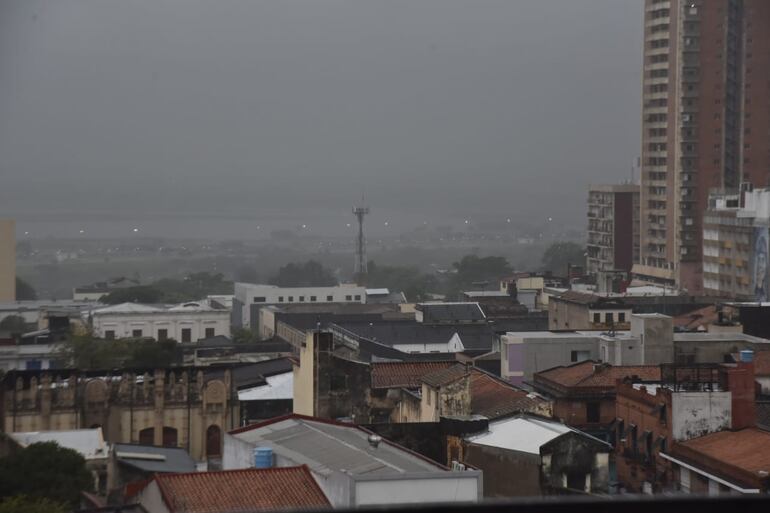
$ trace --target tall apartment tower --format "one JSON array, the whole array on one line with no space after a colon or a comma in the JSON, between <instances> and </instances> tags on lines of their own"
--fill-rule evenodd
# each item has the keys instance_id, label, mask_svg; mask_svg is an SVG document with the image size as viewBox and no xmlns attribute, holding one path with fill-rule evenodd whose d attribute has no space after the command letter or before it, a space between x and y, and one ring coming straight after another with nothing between
<instances>
[{"instance_id":1,"label":"tall apartment tower","mask_svg":"<svg viewBox=\"0 0 770 513\"><path fill-rule=\"evenodd\" d=\"M588 213L587 270L588 274L598 277L604 272L620 272L628 276L632 268L633 263L639 259L639 186L632 184L620 185L594 185L589 188Z\"/></svg>"},{"instance_id":2,"label":"tall apartment tower","mask_svg":"<svg viewBox=\"0 0 770 513\"><path fill-rule=\"evenodd\" d=\"M16 262L15 221L7 219L0 219L0 301L12 302L16 300Z\"/></svg>"},{"instance_id":3,"label":"tall apartment tower","mask_svg":"<svg viewBox=\"0 0 770 513\"><path fill-rule=\"evenodd\" d=\"M750 181L757 185L766 185L770 175L770 92L768 80L770 72L770 3L766 0L645 0L644 35L640 260L634 267L634 276L644 281L678 286L693 294L703 292L702 261L702 240L703 218L711 191L737 191L741 182Z\"/></svg>"}]
</instances>

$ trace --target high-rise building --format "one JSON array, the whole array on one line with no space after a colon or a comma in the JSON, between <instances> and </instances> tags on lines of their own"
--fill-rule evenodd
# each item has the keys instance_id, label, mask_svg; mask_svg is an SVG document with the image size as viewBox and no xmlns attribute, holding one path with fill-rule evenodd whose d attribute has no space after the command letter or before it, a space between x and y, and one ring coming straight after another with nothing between
<instances>
[{"instance_id":1,"label":"high-rise building","mask_svg":"<svg viewBox=\"0 0 770 513\"><path fill-rule=\"evenodd\" d=\"M0 219L0 301L16 301L16 255L15 232L15 221L7 219Z\"/></svg>"},{"instance_id":2,"label":"high-rise building","mask_svg":"<svg viewBox=\"0 0 770 513\"><path fill-rule=\"evenodd\" d=\"M589 188L588 211L587 272L597 278L605 272L621 272L627 276L631 271L633 263L639 259L639 186L632 184L620 185L594 185Z\"/></svg>"},{"instance_id":3,"label":"high-rise building","mask_svg":"<svg viewBox=\"0 0 770 513\"><path fill-rule=\"evenodd\" d=\"M703 217L712 190L737 191L741 182L750 181L757 185L766 185L770 176L770 81L770 2L763 0L645 0L644 35L640 259L634 267L634 276L644 281L675 285L692 293L702 293Z\"/></svg>"}]
</instances>

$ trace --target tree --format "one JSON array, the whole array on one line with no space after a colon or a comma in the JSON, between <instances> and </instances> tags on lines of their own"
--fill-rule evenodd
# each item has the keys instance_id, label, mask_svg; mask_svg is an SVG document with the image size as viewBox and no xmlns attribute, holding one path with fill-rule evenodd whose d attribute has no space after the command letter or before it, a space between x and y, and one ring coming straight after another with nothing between
<instances>
[{"instance_id":1,"label":"tree","mask_svg":"<svg viewBox=\"0 0 770 513\"><path fill-rule=\"evenodd\" d=\"M574 242L556 242L547 247L542 258L542 266L543 270L552 272L558 275L566 275L568 265L585 265L585 249L580 245Z\"/></svg>"},{"instance_id":2,"label":"tree","mask_svg":"<svg viewBox=\"0 0 770 513\"><path fill-rule=\"evenodd\" d=\"M35 498L22 495L17 495L0 500L0 513L68 513L73 510L67 505L44 498Z\"/></svg>"},{"instance_id":3,"label":"tree","mask_svg":"<svg viewBox=\"0 0 770 513\"><path fill-rule=\"evenodd\" d=\"M137 286L114 290L100 300L107 304L118 304L127 302L146 303L179 303L199 300L209 295L222 294L231 294L233 289L233 282L224 279L224 275L220 273L214 274L205 272L187 274L182 280L171 278L160 279L149 285Z\"/></svg>"},{"instance_id":4,"label":"tree","mask_svg":"<svg viewBox=\"0 0 770 513\"><path fill-rule=\"evenodd\" d=\"M37 300L37 294L35 290L29 283L22 279L16 276L16 300Z\"/></svg>"},{"instance_id":5,"label":"tree","mask_svg":"<svg viewBox=\"0 0 770 513\"><path fill-rule=\"evenodd\" d=\"M371 288L387 288L393 292L402 292L406 297L408 301L415 302L425 301L428 297L427 294L432 291L435 291L438 285L438 281L435 276L423 273L416 267L394 266L379 266L371 260L368 264L367 282L367 286Z\"/></svg>"},{"instance_id":6,"label":"tree","mask_svg":"<svg viewBox=\"0 0 770 513\"><path fill-rule=\"evenodd\" d=\"M309 260L303 264L290 263L281 267L276 275L271 278L270 283L282 287L321 287L337 285L337 281L330 271L326 269L318 262L313 260Z\"/></svg>"},{"instance_id":7,"label":"tree","mask_svg":"<svg viewBox=\"0 0 770 513\"><path fill-rule=\"evenodd\" d=\"M101 303L112 304L119 304L128 302L145 303L160 303L164 294L158 289L152 286L135 286L114 290L101 298Z\"/></svg>"},{"instance_id":8,"label":"tree","mask_svg":"<svg viewBox=\"0 0 770 513\"><path fill-rule=\"evenodd\" d=\"M0 460L0 497L9 497L22 495L46 499L73 507L77 505L82 491L92 491L94 482L91 473L87 470L85 459L75 450L61 447L54 442L42 442L30 445Z\"/></svg>"},{"instance_id":9,"label":"tree","mask_svg":"<svg viewBox=\"0 0 770 513\"><path fill-rule=\"evenodd\" d=\"M173 340L156 341L151 339L145 339L136 341L130 342L130 355L128 360L125 365L129 367L138 367L142 368L157 367L167 367L173 365L178 360L177 355L177 342Z\"/></svg>"},{"instance_id":10,"label":"tree","mask_svg":"<svg viewBox=\"0 0 770 513\"><path fill-rule=\"evenodd\" d=\"M16 315L11 315L4 318L0 323L0 331L7 331L15 334L19 333L23 333L27 331L27 324L23 317Z\"/></svg>"},{"instance_id":11,"label":"tree","mask_svg":"<svg viewBox=\"0 0 770 513\"><path fill-rule=\"evenodd\" d=\"M235 328L235 327L231 330L232 338L233 343L249 343L258 342L258 336L248 328Z\"/></svg>"}]
</instances>

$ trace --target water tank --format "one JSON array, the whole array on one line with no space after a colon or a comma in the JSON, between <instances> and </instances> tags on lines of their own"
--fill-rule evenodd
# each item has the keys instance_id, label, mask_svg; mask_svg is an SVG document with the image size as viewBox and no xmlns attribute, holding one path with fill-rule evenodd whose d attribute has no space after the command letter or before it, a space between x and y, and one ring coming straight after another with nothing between
<instances>
[{"instance_id":1,"label":"water tank","mask_svg":"<svg viewBox=\"0 0 770 513\"><path fill-rule=\"evenodd\" d=\"M754 353L752 350L741 350L740 353L740 361L748 363L753 361Z\"/></svg>"},{"instance_id":2,"label":"water tank","mask_svg":"<svg viewBox=\"0 0 770 513\"><path fill-rule=\"evenodd\" d=\"M273 465L273 453L272 448L268 447L256 447L254 450L254 468L271 468Z\"/></svg>"}]
</instances>

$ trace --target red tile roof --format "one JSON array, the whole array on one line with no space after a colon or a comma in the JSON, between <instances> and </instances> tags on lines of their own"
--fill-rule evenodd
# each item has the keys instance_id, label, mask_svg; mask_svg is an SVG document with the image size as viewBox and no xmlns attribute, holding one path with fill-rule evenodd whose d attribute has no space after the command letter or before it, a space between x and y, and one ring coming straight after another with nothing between
<instances>
[{"instance_id":1,"label":"red tile roof","mask_svg":"<svg viewBox=\"0 0 770 513\"><path fill-rule=\"evenodd\" d=\"M754 371L756 376L770 376L770 351L760 351L754 353Z\"/></svg>"},{"instance_id":2,"label":"red tile roof","mask_svg":"<svg viewBox=\"0 0 770 513\"><path fill-rule=\"evenodd\" d=\"M737 431L721 431L676 444L672 448L672 456L683 459L702 469L723 477L732 482L737 481L746 485L756 485L758 471L770 471L770 432L754 428L748 428Z\"/></svg>"},{"instance_id":3,"label":"red tile roof","mask_svg":"<svg viewBox=\"0 0 770 513\"><path fill-rule=\"evenodd\" d=\"M447 385L469 375L470 371L470 367L461 363L457 363L450 367L427 374L422 377L422 381L432 387L439 387Z\"/></svg>"},{"instance_id":4,"label":"red tile roof","mask_svg":"<svg viewBox=\"0 0 770 513\"><path fill-rule=\"evenodd\" d=\"M197 513L212 512L252 511L282 509L325 508L330 507L330 503L312 476L308 467L303 465L299 467L289 467L262 469L248 469L224 471L177 474L158 474L155 479L165 503L171 512Z\"/></svg>"},{"instance_id":5,"label":"red tile roof","mask_svg":"<svg viewBox=\"0 0 770 513\"><path fill-rule=\"evenodd\" d=\"M549 401L536 397L530 397L528 393L478 369L473 369L471 376L471 413L485 416L492 419L519 412L535 412L546 413L550 408Z\"/></svg>"},{"instance_id":6,"label":"red tile roof","mask_svg":"<svg viewBox=\"0 0 770 513\"><path fill-rule=\"evenodd\" d=\"M535 382L549 382L564 389L577 388L614 388L618 379L627 378L636 378L644 382L653 382L661 380L661 374L660 367L651 365L635 366L612 366L608 364L601 364L589 360L566 366L555 367L535 374Z\"/></svg>"},{"instance_id":7,"label":"red tile roof","mask_svg":"<svg viewBox=\"0 0 770 513\"><path fill-rule=\"evenodd\" d=\"M371 386L376 389L385 388L421 388L422 377L437 371L446 369L455 364L457 362L447 361L440 362L380 362L371 364Z\"/></svg>"}]
</instances>

